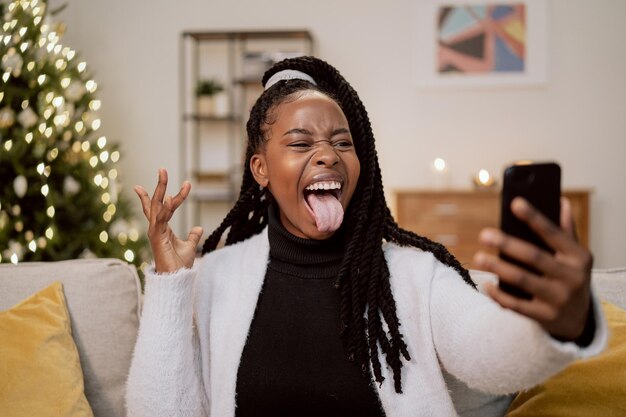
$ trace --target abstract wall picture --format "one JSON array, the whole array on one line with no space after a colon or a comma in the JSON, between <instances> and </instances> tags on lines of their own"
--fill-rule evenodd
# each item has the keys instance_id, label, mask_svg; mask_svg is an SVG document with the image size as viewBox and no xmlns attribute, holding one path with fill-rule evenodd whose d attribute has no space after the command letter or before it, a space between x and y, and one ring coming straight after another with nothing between
<instances>
[{"instance_id":1,"label":"abstract wall picture","mask_svg":"<svg viewBox=\"0 0 626 417\"><path fill-rule=\"evenodd\" d=\"M417 8L417 35L415 63L418 84L425 87L440 86L515 85L541 84L547 82L547 0L421 0Z\"/></svg>"},{"instance_id":2,"label":"abstract wall picture","mask_svg":"<svg viewBox=\"0 0 626 417\"><path fill-rule=\"evenodd\" d=\"M523 72L525 67L525 36L526 24L524 4L500 5L492 5L456 6L444 6L439 8L437 19L437 34L438 40L437 63L437 69L439 73L457 72L468 73L512 72Z\"/></svg>"}]
</instances>

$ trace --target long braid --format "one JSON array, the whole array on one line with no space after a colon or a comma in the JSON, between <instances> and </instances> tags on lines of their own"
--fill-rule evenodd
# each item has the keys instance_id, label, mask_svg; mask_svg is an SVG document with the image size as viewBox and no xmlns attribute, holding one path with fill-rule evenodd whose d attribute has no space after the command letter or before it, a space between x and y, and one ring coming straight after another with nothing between
<instances>
[{"instance_id":1,"label":"long braid","mask_svg":"<svg viewBox=\"0 0 626 417\"><path fill-rule=\"evenodd\" d=\"M263 77L264 86L272 75L286 69L299 70L312 77L317 85L297 79L279 81L261 95L253 107L247 125L248 142L244 175L238 201L217 229L212 233L203 246L203 253L215 250L222 236L229 228L226 244L233 244L260 232L267 223L267 211L272 194L256 185L249 166L252 155L261 152L265 143L267 125L275 123L273 110L281 103L299 98L296 93L306 90L317 90L327 95L337 102L347 119L361 168L357 186L345 214L343 226L346 235L345 252L335 284L340 295L340 334L345 343L348 359L359 364L365 373L371 368L376 381L382 383L384 379L379 356L380 349L393 373L395 392L402 392L401 376L402 358L410 360L407 346L403 339L390 282L390 272L384 256L382 244L384 240L432 252L439 261L454 268L467 283L475 287L466 269L441 245L426 238L400 228L391 215L386 202L373 134L367 112L355 91L334 67L314 57L301 57L281 61L268 70Z\"/></svg>"}]
</instances>

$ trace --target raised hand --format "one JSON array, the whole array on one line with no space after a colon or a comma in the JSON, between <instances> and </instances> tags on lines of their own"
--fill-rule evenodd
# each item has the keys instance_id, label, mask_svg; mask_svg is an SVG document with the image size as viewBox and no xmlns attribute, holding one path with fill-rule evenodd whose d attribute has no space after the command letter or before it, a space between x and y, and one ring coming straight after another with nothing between
<instances>
[{"instance_id":1,"label":"raised hand","mask_svg":"<svg viewBox=\"0 0 626 417\"><path fill-rule=\"evenodd\" d=\"M519 197L513 200L511 207L514 214L529 225L556 253L552 254L524 241L508 235L498 229L488 228L482 231L479 238L481 242L527 264L532 265L541 272L542 276L538 276L526 270L485 252L478 252L474 259L476 267L499 275L501 280L524 290L534 296L529 300L521 299L504 292L496 285L487 285L487 292L497 302L504 307L515 311L539 322L545 330L555 337L564 340L576 340L583 333L590 308L590 283L593 260L591 253L578 242L575 236L570 203L563 197L561 204L561 228L550 221L525 200Z\"/></svg>"},{"instance_id":2,"label":"raised hand","mask_svg":"<svg viewBox=\"0 0 626 417\"><path fill-rule=\"evenodd\" d=\"M158 183L151 199L144 188L138 185L134 189L141 201L143 212L149 223L148 235L154 258L156 271L160 273L172 272L184 267L189 268L193 265L197 246L204 230L198 226L192 228L186 240L182 240L175 235L168 223L176 210L188 196L191 188L190 182L185 181L180 190L175 196L165 195L168 181L167 171L159 168Z\"/></svg>"}]
</instances>

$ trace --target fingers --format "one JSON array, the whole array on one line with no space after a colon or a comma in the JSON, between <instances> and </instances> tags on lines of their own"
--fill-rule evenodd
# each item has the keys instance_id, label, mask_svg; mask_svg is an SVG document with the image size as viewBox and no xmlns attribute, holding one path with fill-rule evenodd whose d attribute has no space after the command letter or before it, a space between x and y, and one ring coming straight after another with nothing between
<instances>
[{"instance_id":1,"label":"fingers","mask_svg":"<svg viewBox=\"0 0 626 417\"><path fill-rule=\"evenodd\" d=\"M562 230L523 198L517 197L511 202L511 209L515 216L529 225L531 229L537 233L550 247L556 251L567 253L574 253L578 252L580 247L571 235Z\"/></svg>"},{"instance_id":2,"label":"fingers","mask_svg":"<svg viewBox=\"0 0 626 417\"><path fill-rule=\"evenodd\" d=\"M498 275L502 281L519 288L539 299L554 303L559 301L558 298L559 291L558 284L552 280L541 277L525 269L504 261L493 255L482 252L480 252L475 255L474 262L479 269L492 272Z\"/></svg>"},{"instance_id":3,"label":"fingers","mask_svg":"<svg viewBox=\"0 0 626 417\"><path fill-rule=\"evenodd\" d=\"M172 206L172 210L175 210L182 204L189 194L191 189L191 185L188 181L184 181L179 192L173 197L171 202Z\"/></svg>"},{"instance_id":4,"label":"fingers","mask_svg":"<svg viewBox=\"0 0 626 417\"><path fill-rule=\"evenodd\" d=\"M552 254L538 247L523 240L507 235L498 229L491 228L487 228L482 230L479 237L480 242L485 245L496 249L502 253L511 257L528 265L532 265L536 269L540 271L545 275L549 275L562 274L564 266L557 261Z\"/></svg>"},{"instance_id":5,"label":"fingers","mask_svg":"<svg viewBox=\"0 0 626 417\"><path fill-rule=\"evenodd\" d=\"M158 181L155 190L153 194L152 199L157 201L162 202L165 195L166 190L167 186L168 178L167 170L160 168L158 171Z\"/></svg>"},{"instance_id":6,"label":"fingers","mask_svg":"<svg viewBox=\"0 0 626 417\"><path fill-rule=\"evenodd\" d=\"M194 245L196 248L199 243L203 233L203 228L198 226L192 228L188 236L188 240L192 242Z\"/></svg>"},{"instance_id":7,"label":"fingers","mask_svg":"<svg viewBox=\"0 0 626 417\"><path fill-rule=\"evenodd\" d=\"M143 212L145 216L149 221L150 218L150 211L151 201L149 196L146 190L142 187L138 185L134 186L134 190L138 196L140 200L142 207Z\"/></svg>"}]
</instances>

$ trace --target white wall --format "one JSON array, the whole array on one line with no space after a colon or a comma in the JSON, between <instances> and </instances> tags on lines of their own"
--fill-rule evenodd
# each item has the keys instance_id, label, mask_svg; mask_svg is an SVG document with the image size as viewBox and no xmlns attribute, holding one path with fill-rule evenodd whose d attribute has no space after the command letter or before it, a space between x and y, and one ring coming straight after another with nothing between
<instances>
[{"instance_id":1,"label":"white wall","mask_svg":"<svg viewBox=\"0 0 626 417\"><path fill-rule=\"evenodd\" d=\"M80 51L99 82L104 135L122 145L123 181L128 192L135 183L153 187L158 167L168 167L173 184L179 184L178 150L179 122L178 117L179 41L182 30L309 28L316 37L318 55L340 69L367 105L375 133L386 187L429 187L433 181L428 166L437 155L448 160L451 186L469 188L471 176L482 167L498 174L505 163L521 158L558 159L564 168L564 187L592 187L591 245L598 267L626 266L626 218L626 49L623 44L626 37L626 0L550 0L549 34L550 76L548 86L518 89L423 91L412 84L411 66L414 44L415 1L403 0L391 1L357 0L302 2L290 0L243 1L239 0L187 1L172 2L141 0L69 0L69 7L59 17L68 24L63 43ZM53 0L52 7L67 1Z\"/></svg>"}]
</instances>

